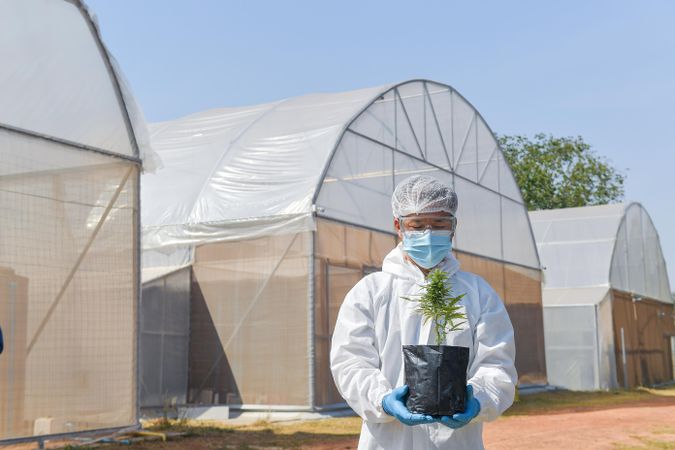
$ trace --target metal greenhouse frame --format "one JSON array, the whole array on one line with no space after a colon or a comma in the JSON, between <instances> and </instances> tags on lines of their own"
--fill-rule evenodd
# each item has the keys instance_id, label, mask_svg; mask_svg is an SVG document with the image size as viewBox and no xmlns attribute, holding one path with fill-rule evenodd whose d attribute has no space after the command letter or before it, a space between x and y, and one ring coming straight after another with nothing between
<instances>
[{"instance_id":1,"label":"metal greenhouse frame","mask_svg":"<svg viewBox=\"0 0 675 450\"><path fill-rule=\"evenodd\" d=\"M143 168L154 164L143 120L84 3L78 0L7 0L0 5L0 95L0 210L0 325L5 333L5 350L0 357L0 444L36 440L41 441L97 431L109 431L138 426L137 304L140 293L140 175Z\"/></svg>"},{"instance_id":2,"label":"metal greenhouse frame","mask_svg":"<svg viewBox=\"0 0 675 450\"><path fill-rule=\"evenodd\" d=\"M186 398L188 403L223 404L242 409L315 410L342 405L327 368L330 337L339 305L348 289L365 274L380 268L384 255L396 245L389 199L396 183L411 174L427 173L455 186L459 196L459 224L454 247L464 267L485 277L504 299L515 326L519 358L516 362L522 384L546 382L543 342L540 265L527 213L520 192L494 135L476 109L449 85L418 79L380 87L335 94L313 94L250 107L215 109L151 126L153 148L162 156L163 170L143 178L144 280L155 280L182 267L190 267L190 347L180 359L189 371L188 386L149 387L149 391L173 399ZM152 375L153 381L171 379L171 372L184 373L185 367L166 367L164 376ZM156 354L159 343L142 342L142 354ZM276 386L290 386L294 388L280 391ZM143 406L160 406L144 401ZM159 330L159 323L147 326Z\"/></svg>"},{"instance_id":3,"label":"metal greenhouse frame","mask_svg":"<svg viewBox=\"0 0 675 450\"><path fill-rule=\"evenodd\" d=\"M662 254L658 232L647 212L640 203L618 204L530 212L541 259L546 268L543 294L547 368L550 383L574 390L591 390L654 384L674 380L673 355L675 348L675 314L665 262Z\"/></svg>"}]
</instances>

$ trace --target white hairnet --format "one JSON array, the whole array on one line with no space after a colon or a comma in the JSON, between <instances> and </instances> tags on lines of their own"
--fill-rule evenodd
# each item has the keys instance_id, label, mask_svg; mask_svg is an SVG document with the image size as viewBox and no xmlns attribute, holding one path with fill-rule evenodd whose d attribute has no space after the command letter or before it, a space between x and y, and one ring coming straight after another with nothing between
<instances>
[{"instance_id":1,"label":"white hairnet","mask_svg":"<svg viewBox=\"0 0 675 450\"><path fill-rule=\"evenodd\" d=\"M392 196L392 209L395 217L407 216L413 214L418 214L436 212L448 212L454 216L457 210L458 204L458 199L454 189L444 184L438 180L432 177L424 175L413 175L401 181L396 187Z\"/></svg>"}]
</instances>

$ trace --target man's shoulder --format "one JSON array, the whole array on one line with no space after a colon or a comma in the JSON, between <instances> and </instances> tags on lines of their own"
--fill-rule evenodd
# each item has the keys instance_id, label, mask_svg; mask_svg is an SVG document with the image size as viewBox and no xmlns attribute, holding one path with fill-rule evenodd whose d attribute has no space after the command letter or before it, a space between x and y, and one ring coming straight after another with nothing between
<instances>
[{"instance_id":1,"label":"man's shoulder","mask_svg":"<svg viewBox=\"0 0 675 450\"><path fill-rule=\"evenodd\" d=\"M358 283L364 283L371 286L380 286L384 283L389 283L394 277L394 275L390 273L381 270L371 272L364 276Z\"/></svg>"},{"instance_id":2,"label":"man's shoulder","mask_svg":"<svg viewBox=\"0 0 675 450\"><path fill-rule=\"evenodd\" d=\"M382 300L387 297L387 293L391 290L393 275L389 273L380 271L376 271L366 275L359 280L347 294L345 299L345 303L350 304L363 304L368 298L368 302L374 305L380 304Z\"/></svg>"}]
</instances>

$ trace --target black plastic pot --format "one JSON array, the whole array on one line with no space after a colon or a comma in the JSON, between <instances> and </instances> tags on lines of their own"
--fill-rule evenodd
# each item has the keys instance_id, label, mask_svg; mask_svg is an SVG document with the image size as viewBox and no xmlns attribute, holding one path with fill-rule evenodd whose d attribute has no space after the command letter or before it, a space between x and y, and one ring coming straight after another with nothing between
<instances>
[{"instance_id":1,"label":"black plastic pot","mask_svg":"<svg viewBox=\"0 0 675 450\"><path fill-rule=\"evenodd\" d=\"M405 382L409 388L409 393L406 403L407 408L412 412L434 416L448 416L465 410L466 394L467 372L469 357L469 347L439 345L404 345L403 349L405 376Z\"/></svg>"}]
</instances>

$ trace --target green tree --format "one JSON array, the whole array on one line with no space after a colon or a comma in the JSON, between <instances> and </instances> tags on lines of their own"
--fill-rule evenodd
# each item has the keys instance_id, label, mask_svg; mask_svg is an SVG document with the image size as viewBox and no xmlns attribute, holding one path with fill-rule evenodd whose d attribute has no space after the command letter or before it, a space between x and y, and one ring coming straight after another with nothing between
<instances>
[{"instance_id":1,"label":"green tree","mask_svg":"<svg viewBox=\"0 0 675 450\"><path fill-rule=\"evenodd\" d=\"M606 159L597 155L581 137L555 137L551 135L537 134L532 140L525 136L499 136L499 141L521 191L528 210L563 208L605 204L623 200L625 176L612 166Z\"/></svg>"}]
</instances>

